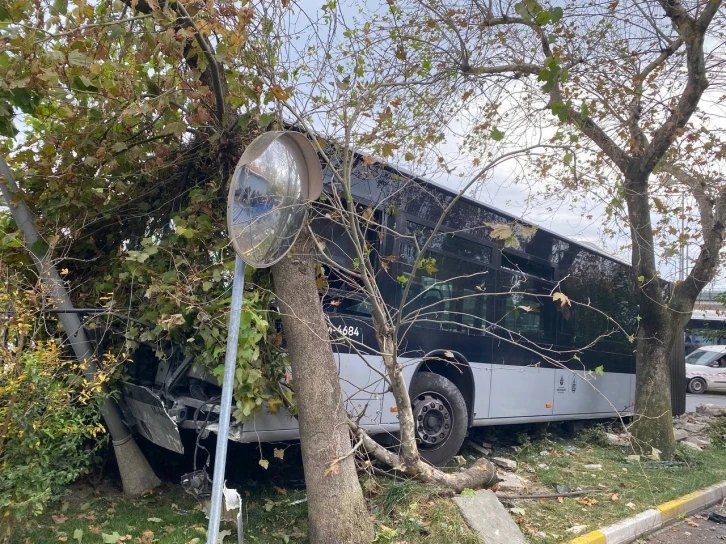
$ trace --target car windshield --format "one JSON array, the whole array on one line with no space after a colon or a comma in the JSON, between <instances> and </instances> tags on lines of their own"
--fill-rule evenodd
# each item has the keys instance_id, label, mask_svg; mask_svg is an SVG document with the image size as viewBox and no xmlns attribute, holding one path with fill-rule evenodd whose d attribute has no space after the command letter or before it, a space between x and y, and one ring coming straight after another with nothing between
<instances>
[{"instance_id":1,"label":"car windshield","mask_svg":"<svg viewBox=\"0 0 726 544\"><path fill-rule=\"evenodd\" d=\"M687 364L695 365L706 366L718 359L725 354L721 352L717 352L700 349L698 349L687 356L685 360Z\"/></svg>"}]
</instances>

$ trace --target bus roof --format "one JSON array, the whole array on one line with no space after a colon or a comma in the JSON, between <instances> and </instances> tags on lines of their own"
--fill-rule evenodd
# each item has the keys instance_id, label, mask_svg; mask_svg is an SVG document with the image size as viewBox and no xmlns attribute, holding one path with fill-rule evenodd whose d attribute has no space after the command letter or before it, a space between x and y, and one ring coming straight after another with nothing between
<instances>
[{"instance_id":1,"label":"bus roof","mask_svg":"<svg viewBox=\"0 0 726 544\"><path fill-rule=\"evenodd\" d=\"M560 234L539 225L536 225L538 229L564 241L584 248L616 262L630 267L633 265L626 260L616 255L611 254L593 243L579 241ZM395 167L380 160L377 164L381 166L385 169L408 177L414 179L416 182L434 187L439 190L452 196L460 195L457 191L447 187L437 182L424 178L405 168L399 167ZM510 220L530 224L532 223L490 204L481 201L467 195L462 195L460 198L465 201L484 208ZM356 153L360 159L364 156L360 153Z\"/></svg>"},{"instance_id":2,"label":"bus roof","mask_svg":"<svg viewBox=\"0 0 726 544\"><path fill-rule=\"evenodd\" d=\"M695 320L708 321L721 322L726 321L726 310L722 311L718 310L694 310L691 319Z\"/></svg>"}]
</instances>

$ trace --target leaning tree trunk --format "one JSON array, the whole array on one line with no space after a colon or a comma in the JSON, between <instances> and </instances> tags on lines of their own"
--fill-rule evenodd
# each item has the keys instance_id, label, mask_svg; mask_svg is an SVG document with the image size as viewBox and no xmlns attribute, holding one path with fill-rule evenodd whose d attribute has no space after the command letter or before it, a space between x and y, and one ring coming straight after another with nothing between
<instances>
[{"instance_id":1,"label":"leaning tree trunk","mask_svg":"<svg viewBox=\"0 0 726 544\"><path fill-rule=\"evenodd\" d=\"M66 333L70 346L83 367L85 376L89 381L93 381L97 372L94 350L87 338L77 313L62 311L74 309L68 292L52 261L50 251L39 253L33 247L41 238L33 222L31 213L23 199L11 172L4 158L0 155L0 191L10 208L15 222L23 234L30 255L38 271L40 281L46 295L59 312L59 319ZM108 395L102 404L101 412L111 437L124 491L129 496L136 497L156 487L161 483L136 443L133 437L123 421L120 410L114 398Z\"/></svg>"},{"instance_id":2,"label":"leaning tree trunk","mask_svg":"<svg viewBox=\"0 0 726 544\"><path fill-rule=\"evenodd\" d=\"M373 538L373 531L357 475L351 441L336 364L328 338L327 327L316 283L312 239L304 229L295 245L292 252L272 268L275 290L280 305L285 336L290 357L298 410L302 453L307 491L310 541L316 544L369 543Z\"/></svg>"}]
</instances>

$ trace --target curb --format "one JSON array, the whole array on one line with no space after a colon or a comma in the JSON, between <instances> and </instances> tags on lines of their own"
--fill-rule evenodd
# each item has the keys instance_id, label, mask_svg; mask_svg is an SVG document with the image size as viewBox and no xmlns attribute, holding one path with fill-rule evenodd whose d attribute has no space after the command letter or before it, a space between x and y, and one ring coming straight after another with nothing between
<instances>
[{"instance_id":1,"label":"curb","mask_svg":"<svg viewBox=\"0 0 726 544\"><path fill-rule=\"evenodd\" d=\"M628 544L641 537L671 524L679 516L683 514L688 515L710 506L726 498L726 480L719 483L670 501L609 526L591 532L571 540L568 544Z\"/></svg>"}]
</instances>

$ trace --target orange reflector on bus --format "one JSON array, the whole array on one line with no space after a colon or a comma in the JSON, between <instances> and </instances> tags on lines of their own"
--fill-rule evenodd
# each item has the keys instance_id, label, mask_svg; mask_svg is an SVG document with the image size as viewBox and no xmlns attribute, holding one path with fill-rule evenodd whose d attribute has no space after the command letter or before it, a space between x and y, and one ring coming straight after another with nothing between
<instances>
[{"instance_id":1,"label":"orange reflector on bus","mask_svg":"<svg viewBox=\"0 0 726 544\"><path fill-rule=\"evenodd\" d=\"M390 411L395 413L398 412L398 407L396 406L392 406L390 409Z\"/></svg>"},{"instance_id":2,"label":"orange reflector on bus","mask_svg":"<svg viewBox=\"0 0 726 544\"><path fill-rule=\"evenodd\" d=\"M546 403L545 406L547 408L552 408L552 403Z\"/></svg>"}]
</instances>

